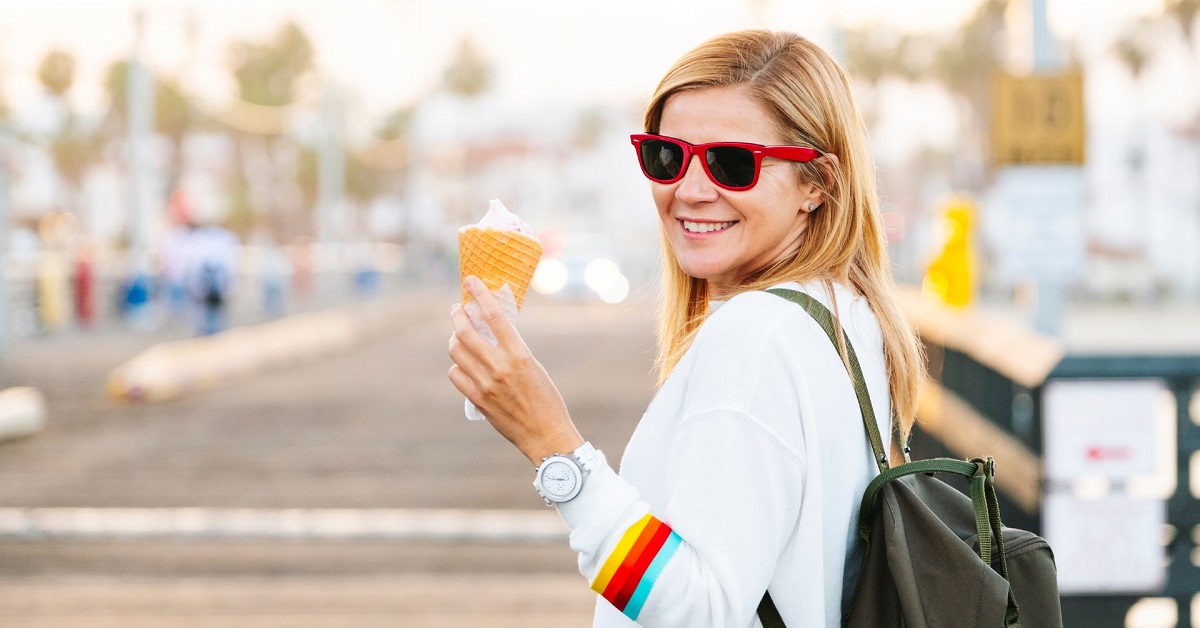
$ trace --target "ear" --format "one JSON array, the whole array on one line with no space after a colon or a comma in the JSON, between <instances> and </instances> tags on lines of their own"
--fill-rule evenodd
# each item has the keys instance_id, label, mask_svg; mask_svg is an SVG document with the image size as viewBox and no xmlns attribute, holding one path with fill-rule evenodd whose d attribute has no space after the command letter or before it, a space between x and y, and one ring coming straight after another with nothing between
<instances>
[{"instance_id":1,"label":"ear","mask_svg":"<svg viewBox=\"0 0 1200 628\"><path fill-rule=\"evenodd\" d=\"M834 153L826 153L816 160L818 169L822 174L825 190L833 190L836 184L835 173L841 164ZM806 196L801 206L802 211L811 212L824 205L827 195L813 185L809 185Z\"/></svg>"}]
</instances>

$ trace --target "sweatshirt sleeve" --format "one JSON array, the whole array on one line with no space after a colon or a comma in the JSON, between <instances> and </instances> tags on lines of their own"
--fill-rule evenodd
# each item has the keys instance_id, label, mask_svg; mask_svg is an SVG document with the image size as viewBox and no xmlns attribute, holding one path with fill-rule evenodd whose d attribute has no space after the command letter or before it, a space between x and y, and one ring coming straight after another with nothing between
<instances>
[{"instance_id":1,"label":"sweatshirt sleeve","mask_svg":"<svg viewBox=\"0 0 1200 628\"><path fill-rule=\"evenodd\" d=\"M580 554L579 569L591 582L591 588L616 609L643 626L749 626L799 513L802 462L779 442L778 438L752 417L734 410L715 410L687 417L674 443L669 474L674 489L665 513L652 513L633 487L603 462L592 472L579 496L558 508L571 530L571 547Z\"/></svg>"},{"instance_id":2,"label":"sweatshirt sleeve","mask_svg":"<svg viewBox=\"0 0 1200 628\"><path fill-rule=\"evenodd\" d=\"M579 566L595 591L616 611L647 627L724 626L739 628L749 626L800 515L807 461L796 447L804 437L800 424L801 404L792 357L796 343L791 307L772 295L734 297L705 323L693 346L679 418L663 448L669 496L661 512L652 511L637 489L603 462L593 470L577 498L558 506L571 531L571 547L579 553Z\"/></svg>"}]
</instances>

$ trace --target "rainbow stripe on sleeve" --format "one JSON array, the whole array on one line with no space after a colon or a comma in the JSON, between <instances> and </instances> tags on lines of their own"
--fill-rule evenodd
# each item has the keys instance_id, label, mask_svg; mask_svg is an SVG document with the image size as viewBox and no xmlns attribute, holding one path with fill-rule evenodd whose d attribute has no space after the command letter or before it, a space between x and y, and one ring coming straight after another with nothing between
<instances>
[{"instance_id":1,"label":"rainbow stripe on sleeve","mask_svg":"<svg viewBox=\"0 0 1200 628\"><path fill-rule=\"evenodd\" d=\"M636 620L650 592L662 570L678 548L682 539L664 523L648 514L625 531L617 546L610 555L592 583L591 588L602 596L631 619Z\"/></svg>"}]
</instances>

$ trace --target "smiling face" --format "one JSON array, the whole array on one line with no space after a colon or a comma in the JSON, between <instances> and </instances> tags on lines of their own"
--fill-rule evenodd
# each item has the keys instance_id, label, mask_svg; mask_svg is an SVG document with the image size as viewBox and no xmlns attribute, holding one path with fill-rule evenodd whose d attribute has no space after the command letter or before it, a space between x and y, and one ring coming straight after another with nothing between
<instances>
[{"instance_id":1,"label":"smiling face","mask_svg":"<svg viewBox=\"0 0 1200 628\"><path fill-rule=\"evenodd\" d=\"M753 188L743 191L728 191L711 182L699 161L700 155L694 155L683 179L672 184L651 183L653 197L674 254L682 270L690 276L709 280L710 297L719 298L730 293L747 275L767 267L798 250L808 223L808 204L820 205L824 200L818 188L802 182L793 163L769 157L763 159L759 180ZM671 96L664 106L658 133L695 144L720 141L734 141L770 145L786 144L776 129L769 112L738 85L682 92Z\"/></svg>"}]
</instances>

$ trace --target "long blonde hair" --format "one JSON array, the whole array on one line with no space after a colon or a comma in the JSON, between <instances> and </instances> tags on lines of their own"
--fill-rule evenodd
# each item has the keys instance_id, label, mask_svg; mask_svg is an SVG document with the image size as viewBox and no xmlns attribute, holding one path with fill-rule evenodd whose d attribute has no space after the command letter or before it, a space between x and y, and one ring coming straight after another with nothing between
<instances>
[{"instance_id":1,"label":"long blonde hair","mask_svg":"<svg viewBox=\"0 0 1200 628\"><path fill-rule=\"evenodd\" d=\"M678 60L660 82L645 112L644 127L648 133L658 133L664 106L670 97L681 92L736 85L764 106L771 114L785 144L808 146L837 156L836 160L822 159L796 165L802 181L820 187L826 203L811 214L800 248L791 256L746 278L736 289L740 292L765 289L782 282L819 280L849 284L866 298L881 327L892 401L902 435L907 435L914 421L924 362L916 335L898 307L881 218L873 164L869 153L865 126L853 99L850 77L828 53L794 33L747 30L722 35L704 43ZM664 229L661 234L663 255L662 296L658 327L659 384L664 382L685 353L708 312L708 281L687 275L678 264ZM845 347L838 347L845 361Z\"/></svg>"}]
</instances>

